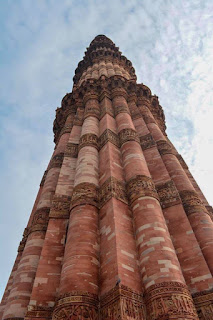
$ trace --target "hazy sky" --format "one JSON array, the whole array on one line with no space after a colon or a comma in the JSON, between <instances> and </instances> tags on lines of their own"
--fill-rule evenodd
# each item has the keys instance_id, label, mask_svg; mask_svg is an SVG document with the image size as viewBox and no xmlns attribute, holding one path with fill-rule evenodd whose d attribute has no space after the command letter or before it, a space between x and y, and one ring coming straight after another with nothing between
<instances>
[{"instance_id":1,"label":"hazy sky","mask_svg":"<svg viewBox=\"0 0 213 320\"><path fill-rule=\"evenodd\" d=\"M1 258L0 271L0 294L2 294L11 270L19 243L36 195L41 178L49 160L54 147L53 142L52 124L55 116L55 111L64 95L72 90L72 80L76 66L83 57L86 48L96 35L105 33L134 65L139 82L146 84L158 97L165 112L169 137L185 160L210 203L213 204L213 168L212 164L213 130L213 67L212 63L213 51L213 0L188 1L174 0L107 1L25 0L0 0L0 53L1 57L0 116L0 143L1 153L0 166L1 174L0 185L1 203L0 254Z\"/></svg>"}]
</instances>

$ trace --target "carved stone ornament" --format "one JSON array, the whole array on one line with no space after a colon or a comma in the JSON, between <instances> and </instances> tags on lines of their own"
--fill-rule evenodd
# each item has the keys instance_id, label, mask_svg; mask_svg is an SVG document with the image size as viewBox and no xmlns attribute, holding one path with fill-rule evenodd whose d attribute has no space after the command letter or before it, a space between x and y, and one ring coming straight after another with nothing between
<instances>
[{"instance_id":1,"label":"carved stone ornament","mask_svg":"<svg viewBox=\"0 0 213 320\"><path fill-rule=\"evenodd\" d=\"M187 288L184 284L176 282L164 282L159 284L153 285L148 288L145 293L145 299L147 314L147 320L173 319L198 320L198 318L194 304L191 296Z\"/></svg>"},{"instance_id":2,"label":"carved stone ornament","mask_svg":"<svg viewBox=\"0 0 213 320\"><path fill-rule=\"evenodd\" d=\"M70 133L72 129L73 125L72 123L65 125L62 129L59 136L60 138L63 134L67 133Z\"/></svg>"},{"instance_id":3,"label":"carved stone ornament","mask_svg":"<svg viewBox=\"0 0 213 320\"><path fill-rule=\"evenodd\" d=\"M74 188L71 201L71 208L72 208L78 205L89 204L98 207L98 187L95 185L91 183L88 183L84 182L86 183L81 183L79 184L75 187Z\"/></svg>"},{"instance_id":4,"label":"carved stone ornament","mask_svg":"<svg viewBox=\"0 0 213 320\"><path fill-rule=\"evenodd\" d=\"M138 320L146 320L145 312L144 301L143 303L142 295L123 285L119 284L102 297L100 303L100 319L103 320L118 320L116 319L125 320L131 319Z\"/></svg>"},{"instance_id":5,"label":"carved stone ornament","mask_svg":"<svg viewBox=\"0 0 213 320\"><path fill-rule=\"evenodd\" d=\"M100 208L105 205L107 201L111 199L113 197L127 204L128 202L124 183L120 181L113 177L111 177L107 179L100 188L99 191L99 206Z\"/></svg>"},{"instance_id":6,"label":"carved stone ornament","mask_svg":"<svg viewBox=\"0 0 213 320\"><path fill-rule=\"evenodd\" d=\"M22 252L23 251L29 234L29 228L25 228L22 239L20 243L18 248L18 252Z\"/></svg>"},{"instance_id":7,"label":"carved stone ornament","mask_svg":"<svg viewBox=\"0 0 213 320\"><path fill-rule=\"evenodd\" d=\"M77 144L68 142L66 147L64 156L66 157L77 158L78 156L78 147L79 145Z\"/></svg>"},{"instance_id":8,"label":"carved stone ornament","mask_svg":"<svg viewBox=\"0 0 213 320\"><path fill-rule=\"evenodd\" d=\"M212 320L213 318L213 294L212 290L208 292L205 291L194 294L193 297L194 303L197 310L198 315L200 320Z\"/></svg>"},{"instance_id":9,"label":"carved stone ornament","mask_svg":"<svg viewBox=\"0 0 213 320\"><path fill-rule=\"evenodd\" d=\"M165 140L161 140L157 141L157 146L160 154L163 155L168 154L172 154L176 155L176 152L172 145L167 141Z\"/></svg>"},{"instance_id":10,"label":"carved stone ornament","mask_svg":"<svg viewBox=\"0 0 213 320\"><path fill-rule=\"evenodd\" d=\"M154 118L151 116L147 114L143 114L143 118L145 123L147 124L152 123L156 123Z\"/></svg>"},{"instance_id":11,"label":"carved stone ornament","mask_svg":"<svg viewBox=\"0 0 213 320\"><path fill-rule=\"evenodd\" d=\"M90 116L96 117L99 121L100 117L100 109L99 105L98 100L93 99L88 101L87 101L85 109L84 118L85 119Z\"/></svg>"},{"instance_id":12,"label":"carved stone ornament","mask_svg":"<svg viewBox=\"0 0 213 320\"><path fill-rule=\"evenodd\" d=\"M130 114L130 112L127 104L117 104L119 105L114 105L114 111L116 117L119 113L126 113Z\"/></svg>"},{"instance_id":13,"label":"carved stone ornament","mask_svg":"<svg viewBox=\"0 0 213 320\"><path fill-rule=\"evenodd\" d=\"M48 171L49 170L46 170L43 175L42 179L40 183L40 187L42 187L44 184Z\"/></svg>"},{"instance_id":14,"label":"carved stone ornament","mask_svg":"<svg viewBox=\"0 0 213 320\"><path fill-rule=\"evenodd\" d=\"M34 214L33 217L32 223L29 229L29 233L36 231L46 231L49 219L49 215L50 209L49 207L42 207L44 208L37 209Z\"/></svg>"},{"instance_id":15,"label":"carved stone ornament","mask_svg":"<svg viewBox=\"0 0 213 320\"><path fill-rule=\"evenodd\" d=\"M158 193L160 199L161 207L164 208L165 208L176 205L181 203L181 200L178 192L173 181L171 180L164 183L155 186Z\"/></svg>"},{"instance_id":16,"label":"carved stone ornament","mask_svg":"<svg viewBox=\"0 0 213 320\"><path fill-rule=\"evenodd\" d=\"M206 209L196 192L192 190L184 190L179 192L184 208L187 215L189 215L193 213L197 213L199 213L197 212L209 214L208 213Z\"/></svg>"},{"instance_id":17,"label":"carved stone ornament","mask_svg":"<svg viewBox=\"0 0 213 320\"><path fill-rule=\"evenodd\" d=\"M153 138L151 134L150 133L146 135L140 137L140 143L142 150L145 150L154 147L152 146L156 146L156 143Z\"/></svg>"},{"instance_id":18,"label":"carved stone ornament","mask_svg":"<svg viewBox=\"0 0 213 320\"><path fill-rule=\"evenodd\" d=\"M101 135L98 140L99 146L99 150L108 142L110 142L115 145L115 146L119 148L120 146L119 139L118 135L114 133L114 132L109 129L106 129Z\"/></svg>"},{"instance_id":19,"label":"carved stone ornament","mask_svg":"<svg viewBox=\"0 0 213 320\"><path fill-rule=\"evenodd\" d=\"M118 134L121 146L126 142L131 141L135 141L139 143L140 143L140 142L137 132L135 130L127 128L128 129L124 129L119 132L119 134Z\"/></svg>"},{"instance_id":20,"label":"carved stone ornament","mask_svg":"<svg viewBox=\"0 0 213 320\"><path fill-rule=\"evenodd\" d=\"M49 170L53 168L61 168L63 161L64 157L64 153L60 153L56 155L51 159L49 166L48 170L49 168Z\"/></svg>"},{"instance_id":21,"label":"carved stone ornament","mask_svg":"<svg viewBox=\"0 0 213 320\"><path fill-rule=\"evenodd\" d=\"M139 175L134 178L130 179L127 183L127 192L129 199L131 205L135 200L136 200L141 197L148 196L153 197L159 200L158 195L156 191L154 183L151 178L143 175Z\"/></svg>"},{"instance_id":22,"label":"carved stone ornament","mask_svg":"<svg viewBox=\"0 0 213 320\"><path fill-rule=\"evenodd\" d=\"M134 120L138 119L142 117L139 111L135 111L131 113L131 117L133 121Z\"/></svg>"},{"instance_id":23,"label":"carved stone ornament","mask_svg":"<svg viewBox=\"0 0 213 320\"><path fill-rule=\"evenodd\" d=\"M212 220L213 222L213 207L208 205L206 206L205 206L208 213Z\"/></svg>"},{"instance_id":24,"label":"carved stone ornament","mask_svg":"<svg viewBox=\"0 0 213 320\"><path fill-rule=\"evenodd\" d=\"M180 154L176 154L176 156L180 163L183 168L184 169L188 169L188 167L184 160Z\"/></svg>"},{"instance_id":25,"label":"carved stone ornament","mask_svg":"<svg viewBox=\"0 0 213 320\"><path fill-rule=\"evenodd\" d=\"M83 134L85 135L81 136L79 143L79 150L84 147L87 146L91 146L97 149L97 150L99 149L98 142L98 138L95 134L91 134L90 133L86 134Z\"/></svg>"},{"instance_id":26,"label":"carved stone ornament","mask_svg":"<svg viewBox=\"0 0 213 320\"><path fill-rule=\"evenodd\" d=\"M50 212L49 217L52 218L69 218L70 206L71 201L71 197L63 195L55 195L53 198Z\"/></svg>"},{"instance_id":27,"label":"carved stone ornament","mask_svg":"<svg viewBox=\"0 0 213 320\"><path fill-rule=\"evenodd\" d=\"M27 320L31 320L33 318L52 319L52 314L53 308L51 307L33 306L28 306L28 310L26 314L24 319Z\"/></svg>"},{"instance_id":28,"label":"carved stone ornament","mask_svg":"<svg viewBox=\"0 0 213 320\"><path fill-rule=\"evenodd\" d=\"M79 319L84 320L98 320L98 307L99 303L98 298L97 296L87 292L82 292L78 291L80 292L72 292L63 296L59 298L57 302L54 310L52 319L55 320L75 320Z\"/></svg>"},{"instance_id":29,"label":"carved stone ornament","mask_svg":"<svg viewBox=\"0 0 213 320\"><path fill-rule=\"evenodd\" d=\"M112 98L119 97L124 97L126 101L127 97L127 93L125 89L121 87L117 87L116 79L114 82L112 79L112 86L114 87L111 92ZM123 85L124 85L124 83L120 84Z\"/></svg>"}]
</instances>

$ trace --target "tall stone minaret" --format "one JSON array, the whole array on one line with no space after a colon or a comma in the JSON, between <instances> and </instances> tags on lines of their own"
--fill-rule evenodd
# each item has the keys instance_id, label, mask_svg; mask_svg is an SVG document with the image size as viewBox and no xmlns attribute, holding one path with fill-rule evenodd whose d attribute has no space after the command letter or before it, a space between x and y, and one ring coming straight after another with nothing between
<instances>
[{"instance_id":1,"label":"tall stone minaret","mask_svg":"<svg viewBox=\"0 0 213 320\"><path fill-rule=\"evenodd\" d=\"M67 320L158 320L175 319L180 320L213 319L213 277L213 233L212 210L188 169L186 164L166 135L164 114L157 97L144 84L137 84L135 71L131 63L119 50L110 39L103 35L99 35L91 43L75 72L73 90L62 99L61 108L57 109L53 128L56 146L46 171L43 176L35 203L18 250L17 257L2 300L1 308L2 320L40 319Z\"/></svg>"}]
</instances>

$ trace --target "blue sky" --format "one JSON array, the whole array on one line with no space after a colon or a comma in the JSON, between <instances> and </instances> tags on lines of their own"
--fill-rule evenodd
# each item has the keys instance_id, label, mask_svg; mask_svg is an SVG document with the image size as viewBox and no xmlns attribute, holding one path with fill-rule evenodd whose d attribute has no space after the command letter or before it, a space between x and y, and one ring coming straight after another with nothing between
<instances>
[{"instance_id":1,"label":"blue sky","mask_svg":"<svg viewBox=\"0 0 213 320\"><path fill-rule=\"evenodd\" d=\"M213 4L212 0L191 0L187 1L175 0L106 1L28 0L11 1L0 0L0 74L1 78L0 95L0 147L1 151L0 168L1 172L0 187L1 198L0 207L1 218L0 235L0 254L1 258L0 273L0 294L2 294L11 270L16 255L16 251L33 204L41 178L54 148L52 126L56 109L59 105L63 96L72 90L72 80L76 66L83 57L86 48L96 35L103 34L111 38L124 54L134 65L139 82L146 84L158 96L165 113L169 137L185 160L210 203L213 204L212 195L213 187L212 183L213 173L212 161L213 139L212 129L213 109L213 67L212 63L213 49Z\"/></svg>"}]
</instances>

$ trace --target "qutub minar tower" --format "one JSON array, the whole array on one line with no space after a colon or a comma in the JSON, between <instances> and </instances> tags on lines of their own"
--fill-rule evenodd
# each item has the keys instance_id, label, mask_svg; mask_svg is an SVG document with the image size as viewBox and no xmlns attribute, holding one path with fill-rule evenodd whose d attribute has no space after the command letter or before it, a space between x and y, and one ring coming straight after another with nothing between
<instances>
[{"instance_id":1,"label":"qutub minar tower","mask_svg":"<svg viewBox=\"0 0 213 320\"><path fill-rule=\"evenodd\" d=\"M61 107L56 110L56 118L54 122L55 149L41 181L40 188L29 221L18 249L18 253L2 300L1 309L2 319L107 320L127 320L213 319L213 233L212 210L191 174L186 164L166 135L164 114L157 97L144 84L137 84L135 72L131 62L125 58L111 40L103 35L99 35L91 43L75 72L73 90L62 99Z\"/></svg>"}]
</instances>

